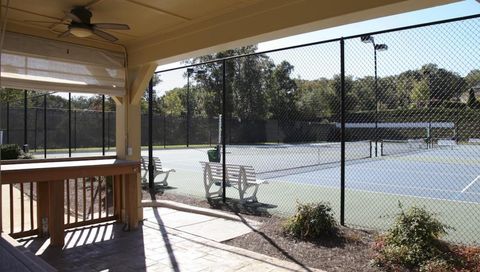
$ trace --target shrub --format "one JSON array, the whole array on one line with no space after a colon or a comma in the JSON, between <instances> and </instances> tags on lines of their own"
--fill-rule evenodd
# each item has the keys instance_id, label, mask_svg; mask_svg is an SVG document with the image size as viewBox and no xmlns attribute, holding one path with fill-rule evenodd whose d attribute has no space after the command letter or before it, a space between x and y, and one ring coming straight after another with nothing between
<instances>
[{"instance_id":1,"label":"shrub","mask_svg":"<svg viewBox=\"0 0 480 272\"><path fill-rule=\"evenodd\" d=\"M18 158L21 159L32 159L34 158L33 154L29 152L25 152L21 150L20 153L20 154Z\"/></svg>"},{"instance_id":2,"label":"shrub","mask_svg":"<svg viewBox=\"0 0 480 272\"><path fill-rule=\"evenodd\" d=\"M379 253L375 258L374 263L380 266L386 266L399 265L408 268L419 268L424 267L427 269L438 267L446 267L447 260L444 259L443 249L439 239L447 233L446 231L449 227L440 222L433 214L422 208L412 207L405 211L402 209L400 214L397 215L394 224L382 238L382 242L376 244L375 250Z\"/></svg>"},{"instance_id":3,"label":"shrub","mask_svg":"<svg viewBox=\"0 0 480 272\"><path fill-rule=\"evenodd\" d=\"M332 209L328 203L313 203L307 204L297 203L297 210L295 215L288 219L284 227L284 232L287 234L299 239L314 241L322 237L329 235L337 235L337 224L333 216Z\"/></svg>"},{"instance_id":4,"label":"shrub","mask_svg":"<svg viewBox=\"0 0 480 272\"><path fill-rule=\"evenodd\" d=\"M0 146L1 157L0 155L1 160L9 160L18 159L21 153L21 151L18 145L14 144L5 144L3 145Z\"/></svg>"}]
</instances>

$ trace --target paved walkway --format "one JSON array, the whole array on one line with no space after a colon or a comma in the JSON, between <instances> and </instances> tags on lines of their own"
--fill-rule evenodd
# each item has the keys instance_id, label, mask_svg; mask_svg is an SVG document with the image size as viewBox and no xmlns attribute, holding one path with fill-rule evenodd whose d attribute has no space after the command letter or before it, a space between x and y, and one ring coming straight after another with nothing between
<instances>
[{"instance_id":1,"label":"paved walkway","mask_svg":"<svg viewBox=\"0 0 480 272\"><path fill-rule=\"evenodd\" d=\"M301 264L283 261L278 259L220 243L215 240L230 239L224 234L219 236L215 235L208 237L207 233L232 233L231 229L245 232L255 228L254 224L237 222L234 223L208 216L175 211L165 208L144 208L145 221L137 231L125 232L120 224L103 224L69 231L66 235L66 244L63 249L48 247L48 240L37 239L19 241L26 247L34 252L60 271L198 271L320 271L305 267Z\"/></svg>"}]
</instances>

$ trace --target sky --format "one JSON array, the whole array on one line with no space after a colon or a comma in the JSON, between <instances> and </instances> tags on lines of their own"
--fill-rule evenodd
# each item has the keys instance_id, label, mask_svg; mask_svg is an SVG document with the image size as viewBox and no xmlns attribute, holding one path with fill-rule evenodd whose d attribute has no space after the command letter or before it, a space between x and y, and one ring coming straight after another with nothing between
<instances>
[{"instance_id":1,"label":"sky","mask_svg":"<svg viewBox=\"0 0 480 272\"><path fill-rule=\"evenodd\" d=\"M476 22L465 25L457 24L450 26L446 25L424 29L378 35L374 37L376 43L384 43L388 45L388 51L378 52L377 66L379 76L392 75L410 69L418 69L424 64L433 62L446 69L454 71L464 76L472 69L480 67L480 52L477 48L480 41L475 35L471 35L470 29L478 32L480 25ZM297 35L257 44L259 52L302 44L315 42L383 30L429 22L477 14L480 14L480 3L473 0L468 0L447 5L360 22ZM295 68L292 76L295 78L312 79L323 77L331 77L340 71L339 42L335 43L268 54L277 64L283 60L290 62ZM364 44L357 40L346 40L345 47L346 74L356 77L373 76L374 71L373 48L372 44ZM186 85L185 70L162 73L161 77L162 82L154 88L158 95L163 95L165 91ZM157 67L157 71L170 68L184 66L179 62ZM472 59L472 54L477 56ZM463 28L460 32L459 27Z\"/></svg>"},{"instance_id":2,"label":"sky","mask_svg":"<svg viewBox=\"0 0 480 272\"><path fill-rule=\"evenodd\" d=\"M409 69L417 69L427 63L436 63L442 68L454 71L464 76L472 69L480 69L480 50L478 46L480 39L479 35L472 35L480 30L479 20L462 24L444 25L422 29L383 34L374 36L375 42L387 44L389 50L377 53L378 76L394 75ZM480 13L480 3L474 0L464 1L442 6L345 25L297 35L258 44L258 52L264 51L360 34L435 21L471 15ZM295 67L292 77L306 79L329 78L338 73L340 68L339 42L291 50L267 54L277 64L285 59ZM346 74L355 77L373 76L374 72L373 45L362 43L358 38L345 41L345 52ZM162 73L161 78L162 82L154 88L159 97L169 90L186 85L185 70L181 69L177 71ZM184 66L179 62L158 66L157 71L170 68Z\"/></svg>"}]
</instances>

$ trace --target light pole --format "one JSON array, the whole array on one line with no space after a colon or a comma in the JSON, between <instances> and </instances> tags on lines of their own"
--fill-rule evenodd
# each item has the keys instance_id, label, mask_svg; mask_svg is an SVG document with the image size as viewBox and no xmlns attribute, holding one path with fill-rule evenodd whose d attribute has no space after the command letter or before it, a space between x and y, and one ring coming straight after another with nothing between
<instances>
[{"instance_id":1,"label":"light pole","mask_svg":"<svg viewBox=\"0 0 480 272\"><path fill-rule=\"evenodd\" d=\"M374 53L374 77L375 83L374 87L375 103L375 155L377 158L378 154L378 86L377 65L377 51L384 51L388 50L388 46L385 44L376 44L373 37L369 35L364 35L366 36L361 36L361 41L365 43L370 43L373 45Z\"/></svg>"},{"instance_id":2,"label":"light pole","mask_svg":"<svg viewBox=\"0 0 480 272\"><path fill-rule=\"evenodd\" d=\"M189 100L190 92L190 76L195 73L200 74L205 74L206 70L197 70L193 68L187 68L187 83L186 106L186 146L189 147L190 129L190 98Z\"/></svg>"}]
</instances>

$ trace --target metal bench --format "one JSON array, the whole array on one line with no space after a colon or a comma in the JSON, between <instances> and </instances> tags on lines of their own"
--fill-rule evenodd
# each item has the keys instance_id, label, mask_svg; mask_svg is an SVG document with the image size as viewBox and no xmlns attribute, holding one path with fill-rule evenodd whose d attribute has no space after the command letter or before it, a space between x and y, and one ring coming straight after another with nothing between
<instances>
[{"instance_id":1,"label":"metal bench","mask_svg":"<svg viewBox=\"0 0 480 272\"><path fill-rule=\"evenodd\" d=\"M261 180L257 179L253 167L244 165L226 164L226 178L225 185L228 187L232 187L238 190L240 199L243 202L257 202L257 198L256 195L261 184L267 184L266 180ZM200 162L203 169L203 178L206 196L207 198L211 198L213 196L222 196L223 167L222 163L210 162ZM217 189L214 185L219 187Z\"/></svg>"},{"instance_id":2,"label":"metal bench","mask_svg":"<svg viewBox=\"0 0 480 272\"><path fill-rule=\"evenodd\" d=\"M154 182L160 186L168 186L168 182L167 181L168 177L171 172L176 172L175 169L167 169L162 167L162 165L161 160L157 157L153 157L154 172L153 170L154 181L158 175L165 174L165 176L162 181L158 182ZM147 156L142 156L141 158L141 162L142 170L144 170L142 176L142 182L144 183L148 183L148 174L149 172L148 167L149 157Z\"/></svg>"}]
</instances>

